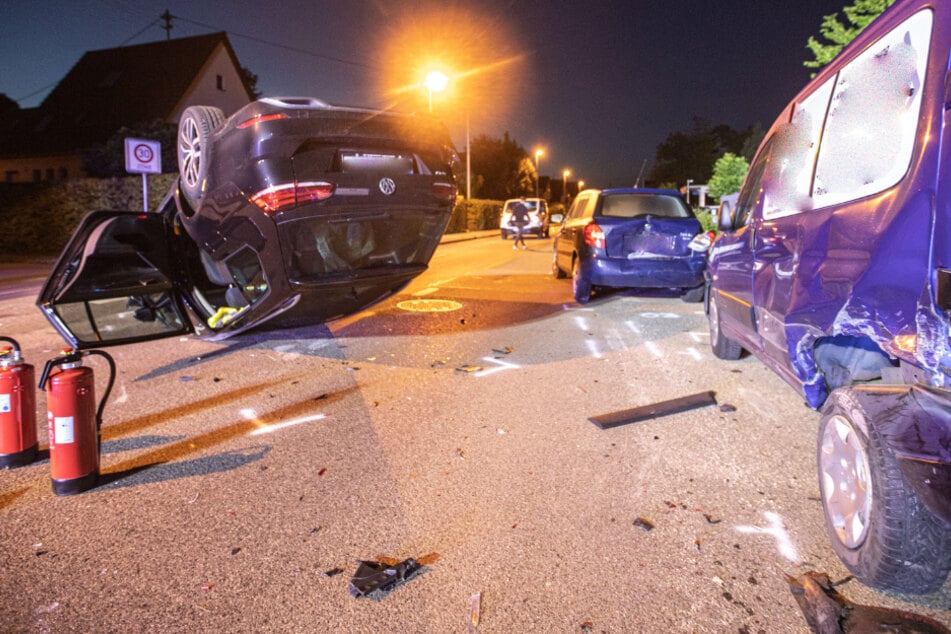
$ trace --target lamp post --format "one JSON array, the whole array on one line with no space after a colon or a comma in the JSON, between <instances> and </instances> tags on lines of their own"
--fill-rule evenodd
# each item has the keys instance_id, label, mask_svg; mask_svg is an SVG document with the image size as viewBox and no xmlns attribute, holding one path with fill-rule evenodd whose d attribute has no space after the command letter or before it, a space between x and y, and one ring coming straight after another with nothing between
<instances>
[{"instance_id":1,"label":"lamp post","mask_svg":"<svg viewBox=\"0 0 951 634\"><path fill-rule=\"evenodd\" d=\"M563 183L562 200L562 204L565 205L567 200L567 177L571 174L571 170L567 169L563 169Z\"/></svg>"},{"instance_id":2,"label":"lamp post","mask_svg":"<svg viewBox=\"0 0 951 634\"><path fill-rule=\"evenodd\" d=\"M686 200L689 207L690 204L690 186L693 181L692 179L687 179L686 184Z\"/></svg>"},{"instance_id":3,"label":"lamp post","mask_svg":"<svg viewBox=\"0 0 951 634\"><path fill-rule=\"evenodd\" d=\"M578 186L579 192L583 190L584 189L585 181L581 180L578 181Z\"/></svg>"},{"instance_id":4,"label":"lamp post","mask_svg":"<svg viewBox=\"0 0 951 634\"><path fill-rule=\"evenodd\" d=\"M540 197L539 189L540 185L540 174L539 169L540 159L544 154L544 150L540 148L536 150L534 156L535 156L536 178L536 198Z\"/></svg>"}]
</instances>

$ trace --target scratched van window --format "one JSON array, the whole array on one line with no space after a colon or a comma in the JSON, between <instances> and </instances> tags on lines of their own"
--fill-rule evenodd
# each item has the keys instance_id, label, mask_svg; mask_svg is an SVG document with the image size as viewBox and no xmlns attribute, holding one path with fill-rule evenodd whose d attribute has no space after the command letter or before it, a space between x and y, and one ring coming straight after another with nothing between
<instances>
[{"instance_id":1,"label":"scratched van window","mask_svg":"<svg viewBox=\"0 0 951 634\"><path fill-rule=\"evenodd\" d=\"M908 169L915 141L922 94L922 79L925 75L933 18L931 10L924 10L911 17L878 41L840 71L835 84L817 164L813 194L816 207L831 205L878 193L896 184Z\"/></svg>"}]
</instances>

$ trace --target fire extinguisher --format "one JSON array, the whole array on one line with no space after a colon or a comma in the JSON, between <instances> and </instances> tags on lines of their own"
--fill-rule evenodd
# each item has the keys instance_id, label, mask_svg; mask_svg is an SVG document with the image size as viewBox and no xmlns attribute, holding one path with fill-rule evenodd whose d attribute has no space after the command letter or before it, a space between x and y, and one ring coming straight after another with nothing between
<instances>
[{"instance_id":1,"label":"fire extinguisher","mask_svg":"<svg viewBox=\"0 0 951 634\"><path fill-rule=\"evenodd\" d=\"M116 372L115 363L111 356L104 352L96 350L81 351L64 350L60 357L48 360L40 377L39 388L47 392L47 417L50 453L50 467L53 492L57 495L71 495L88 490L98 484L100 456L100 436L103 410L115 379ZM110 374L108 384L101 400L96 409L94 374L91 368L82 364L82 358L91 355L103 356L109 364Z\"/></svg>"},{"instance_id":2,"label":"fire extinguisher","mask_svg":"<svg viewBox=\"0 0 951 634\"><path fill-rule=\"evenodd\" d=\"M20 346L14 339L0 336L0 340L13 345L0 347L0 468L11 468L27 465L37 459L38 445L35 406L34 367L22 360Z\"/></svg>"}]
</instances>

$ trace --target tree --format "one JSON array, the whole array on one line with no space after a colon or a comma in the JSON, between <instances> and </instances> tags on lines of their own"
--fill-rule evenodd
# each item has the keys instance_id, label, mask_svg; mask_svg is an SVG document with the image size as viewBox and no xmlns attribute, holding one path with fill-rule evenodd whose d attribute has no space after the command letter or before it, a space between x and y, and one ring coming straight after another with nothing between
<instances>
[{"instance_id":1,"label":"tree","mask_svg":"<svg viewBox=\"0 0 951 634\"><path fill-rule=\"evenodd\" d=\"M253 73L248 67L240 66L239 69L239 73L246 86L254 99L259 99L263 94L258 90L257 85L259 79L257 74Z\"/></svg>"},{"instance_id":2,"label":"tree","mask_svg":"<svg viewBox=\"0 0 951 634\"><path fill-rule=\"evenodd\" d=\"M806 47L812 52L814 59L805 61L804 66L811 68L822 68L827 64L866 27L887 8L893 4L896 0L855 0L853 4L842 8L849 25L848 26L839 21L837 13L824 16L820 29L820 36L828 41L824 44L810 35Z\"/></svg>"},{"instance_id":3,"label":"tree","mask_svg":"<svg viewBox=\"0 0 951 634\"><path fill-rule=\"evenodd\" d=\"M535 194L535 171L527 151L510 137L506 131L502 139L495 139L483 134L472 140L470 145L471 153L471 170L473 174L473 197L503 200L508 198Z\"/></svg>"},{"instance_id":4,"label":"tree","mask_svg":"<svg viewBox=\"0 0 951 634\"><path fill-rule=\"evenodd\" d=\"M727 151L742 156L745 146L750 145L751 137L758 135L762 139L762 129L757 126L751 126L743 131L737 131L724 124L714 125L701 117L694 117L692 131L672 133L656 148L655 163L648 180L653 183L665 182L684 183L689 179L698 183L706 182L710 178L715 161Z\"/></svg>"},{"instance_id":5,"label":"tree","mask_svg":"<svg viewBox=\"0 0 951 634\"><path fill-rule=\"evenodd\" d=\"M713 174L708 182L708 190L710 195L717 198L721 196L739 191L749 166L747 161L744 157L728 152L714 163Z\"/></svg>"}]
</instances>

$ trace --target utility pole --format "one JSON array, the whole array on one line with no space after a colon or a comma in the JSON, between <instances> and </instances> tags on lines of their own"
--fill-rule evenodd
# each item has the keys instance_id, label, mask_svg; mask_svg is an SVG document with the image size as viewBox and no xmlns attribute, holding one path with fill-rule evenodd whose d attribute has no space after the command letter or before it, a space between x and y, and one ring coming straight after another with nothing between
<instances>
[{"instance_id":1,"label":"utility pole","mask_svg":"<svg viewBox=\"0 0 951 634\"><path fill-rule=\"evenodd\" d=\"M164 13L160 16L165 22L165 26L161 27L166 31L166 39L170 41L170 34L173 27L172 22L173 15L166 9Z\"/></svg>"}]
</instances>

